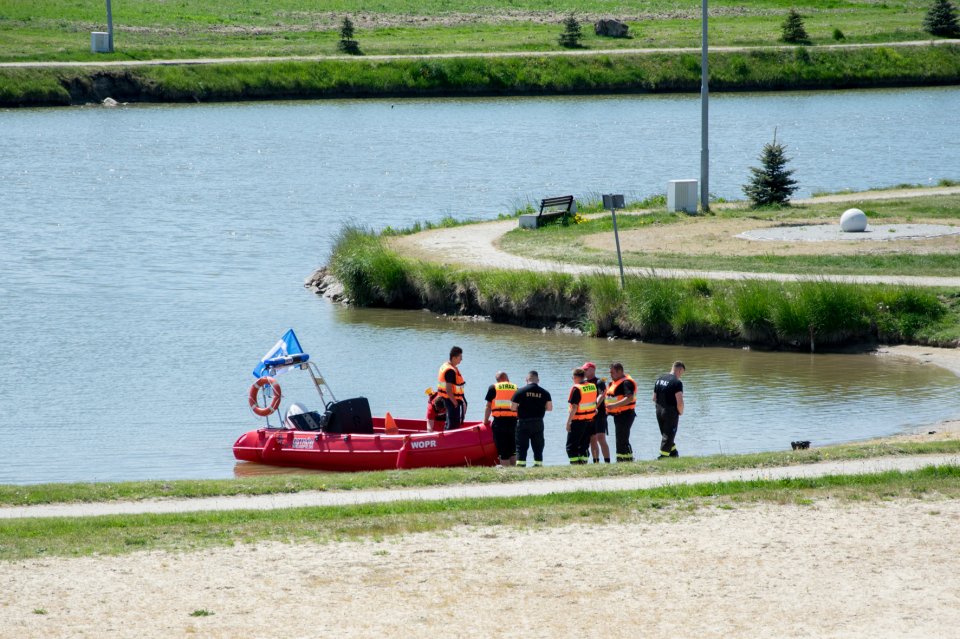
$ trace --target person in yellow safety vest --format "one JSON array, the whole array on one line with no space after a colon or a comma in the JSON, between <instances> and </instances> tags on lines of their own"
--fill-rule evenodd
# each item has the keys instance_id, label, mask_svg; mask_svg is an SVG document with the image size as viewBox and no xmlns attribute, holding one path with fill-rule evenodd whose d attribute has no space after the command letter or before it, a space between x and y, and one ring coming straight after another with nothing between
<instances>
[{"instance_id":1,"label":"person in yellow safety vest","mask_svg":"<svg viewBox=\"0 0 960 639\"><path fill-rule=\"evenodd\" d=\"M605 409L605 400L606 380L596 378L596 365L588 360L582 367L585 373L585 381L596 385L598 392L598 411L594 423L594 429L590 439L590 450L594 463L599 463L601 452L606 463L611 463L610 449L607 440L608 429L607 416Z\"/></svg>"},{"instance_id":2,"label":"person in yellow safety vest","mask_svg":"<svg viewBox=\"0 0 960 639\"><path fill-rule=\"evenodd\" d=\"M457 367L463 361L463 349L455 345L450 352L449 360L440 367L438 375L438 394L443 400L446 411L446 430L460 428L465 417L467 405L464 393L464 380Z\"/></svg>"},{"instance_id":3,"label":"person in yellow safety vest","mask_svg":"<svg viewBox=\"0 0 960 639\"><path fill-rule=\"evenodd\" d=\"M495 378L496 383L489 386L485 399L486 404L483 421L484 425L491 426L501 465L506 466L516 466L517 453L516 440L517 412L512 405L512 399L517 390L517 386L510 382L506 372L498 371Z\"/></svg>"},{"instance_id":4,"label":"person in yellow safety vest","mask_svg":"<svg viewBox=\"0 0 960 639\"><path fill-rule=\"evenodd\" d=\"M634 461L633 451L629 440L631 428L636 417L635 411L637 387L635 381L629 376L625 374L622 363L616 362L610 365L611 380L606 391L606 412L613 417L615 431L616 449L616 458L618 463Z\"/></svg>"},{"instance_id":5,"label":"person in yellow safety vest","mask_svg":"<svg viewBox=\"0 0 960 639\"><path fill-rule=\"evenodd\" d=\"M569 410L566 427L567 434L566 450L571 464L584 464L588 462L588 453L591 435L594 431L594 421L597 414L597 401L598 393L596 385L585 381L585 371L581 368L575 368L573 372L573 384L568 398Z\"/></svg>"}]
</instances>

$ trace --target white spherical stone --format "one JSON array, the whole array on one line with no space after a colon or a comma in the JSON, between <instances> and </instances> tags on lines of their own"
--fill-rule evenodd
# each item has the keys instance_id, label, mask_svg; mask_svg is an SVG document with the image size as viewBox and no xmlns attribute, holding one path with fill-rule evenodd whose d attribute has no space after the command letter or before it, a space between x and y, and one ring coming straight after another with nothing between
<instances>
[{"instance_id":1,"label":"white spherical stone","mask_svg":"<svg viewBox=\"0 0 960 639\"><path fill-rule=\"evenodd\" d=\"M855 208L851 208L844 212L840 218L840 227L843 232L862 232L866 230L867 224L867 216L862 210Z\"/></svg>"}]
</instances>

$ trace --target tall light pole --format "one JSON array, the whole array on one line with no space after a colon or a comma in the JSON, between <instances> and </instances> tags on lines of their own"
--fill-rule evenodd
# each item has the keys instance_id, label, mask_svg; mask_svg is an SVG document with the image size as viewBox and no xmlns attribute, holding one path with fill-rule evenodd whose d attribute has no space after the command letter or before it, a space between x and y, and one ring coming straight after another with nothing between
<instances>
[{"instance_id":1,"label":"tall light pole","mask_svg":"<svg viewBox=\"0 0 960 639\"><path fill-rule=\"evenodd\" d=\"M112 17L111 0L106 0L107 21L108 35L108 52L113 54L114 50L114 46L113 27Z\"/></svg>"},{"instance_id":2,"label":"tall light pole","mask_svg":"<svg viewBox=\"0 0 960 639\"><path fill-rule=\"evenodd\" d=\"M700 179L700 196L701 208L704 212L709 210L709 156L708 135L709 125L708 110L709 98L708 79L709 75L708 64L708 0L702 0L702 36L701 77L701 156Z\"/></svg>"}]
</instances>

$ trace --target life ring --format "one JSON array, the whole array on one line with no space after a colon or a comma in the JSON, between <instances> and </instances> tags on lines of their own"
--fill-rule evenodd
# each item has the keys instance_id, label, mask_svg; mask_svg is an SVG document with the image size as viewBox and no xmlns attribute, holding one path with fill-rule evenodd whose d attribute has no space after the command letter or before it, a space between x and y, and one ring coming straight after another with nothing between
<instances>
[{"instance_id":1,"label":"life ring","mask_svg":"<svg viewBox=\"0 0 960 639\"><path fill-rule=\"evenodd\" d=\"M249 404L253 412L257 415L263 417L267 417L276 411L280 405L282 394L281 388L274 378L266 376L257 379L250 388L249 395ZM258 391L262 388L267 385L271 386L273 390L273 398L269 405L263 407L259 406L257 399Z\"/></svg>"}]
</instances>

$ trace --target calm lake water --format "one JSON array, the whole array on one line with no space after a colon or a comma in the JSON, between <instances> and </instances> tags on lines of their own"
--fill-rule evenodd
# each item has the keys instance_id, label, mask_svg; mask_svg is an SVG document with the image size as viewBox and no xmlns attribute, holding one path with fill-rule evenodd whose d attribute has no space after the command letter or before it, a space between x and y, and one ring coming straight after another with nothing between
<instances>
[{"instance_id":1,"label":"calm lake water","mask_svg":"<svg viewBox=\"0 0 960 639\"><path fill-rule=\"evenodd\" d=\"M725 349L687 349L580 338L495 325L452 322L423 313L336 308L304 290L301 282L326 259L332 235L346 222L395 227L446 215L489 217L539 197L569 193L581 196L614 190L636 197L664 191L668 179L696 177L699 165L699 102L692 96L647 97L307 102L0 111L0 191L5 206L0 226L0 365L8 377L0 392L0 444L8 453L0 471L0 483L157 478L228 477L237 472L230 448L236 436L258 424L245 403L253 365L287 328L294 327L340 398L366 394L376 412L419 417L424 410L424 393L453 342L463 346L472 417L481 416L483 394L496 369L505 367L517 381L528 368L537 368L562 409L570 368L583 362L621 360L643 386L677 357L686 359L688 408L677 443L684 454L783 449L795 438L819 444L872 437L956 415L957 378L938 369L859 356L777 354ZM923 90L716 96L712 101L712 191L732 199L775 127L788 148L803 192L934 181L960 166L960 141L941 133L954 127L960 88ZM652 414L643 404L632 441L639 456L653 457L659 440ZM548 422L547 462L564 462L562 418L558 412ZM311 402L309 381L296 373L284 376L286 396Z\"/></svg>"}]
</instances>

